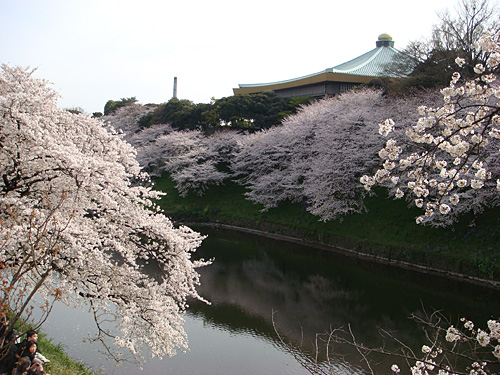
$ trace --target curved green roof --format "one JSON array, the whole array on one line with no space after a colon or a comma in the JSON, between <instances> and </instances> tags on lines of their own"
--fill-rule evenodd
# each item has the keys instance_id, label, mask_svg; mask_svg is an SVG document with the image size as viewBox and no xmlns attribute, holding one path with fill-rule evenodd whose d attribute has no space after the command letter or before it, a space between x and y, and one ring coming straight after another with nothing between
<instances>
[{"instance_id":1,"label":"curved green roof","mask_svg":"<svg viewBox=\"0 0 500 375\"><path fill-rule=\"evenodd\" d=\"M344 63L331 68L334 72L367 76L379 77L385 74L384 70L387 65L393 62L396 57L401 53L393 47L384 45L384 46L377 47L370 51L356 58Z\"/></svg>"},{"instance_id":2,"label":"curved green roof","mask_svg":"<svg viewBox=\"0 0 500 375\"><path fill-rule=\"evenodd\" d=\"M276 82L252 84L239 84L239 88L276 85L296 81L326 73L337 73L351 75L371 77L378 77L387 75L385 69L388 64L392 63L401 52L394 48L394 43L389 34L381 34L375 48L368 52L342 64L324 70L319 72L291 79ZM390 76L397 76L388 74Z\"/></svg>"}]
</instances>

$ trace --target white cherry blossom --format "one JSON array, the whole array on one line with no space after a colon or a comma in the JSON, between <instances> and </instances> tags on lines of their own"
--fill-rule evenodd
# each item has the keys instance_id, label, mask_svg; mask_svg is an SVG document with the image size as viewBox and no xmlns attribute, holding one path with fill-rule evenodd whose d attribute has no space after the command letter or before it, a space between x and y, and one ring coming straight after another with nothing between
<instances>
[{"instance_id":1,"label":"white cherry blossom","mask_svg":"<svg viewBox=\"0 0 500 375\"><path fill-rule=\"evenodd\" d=\"M175 227L154 203L162 194L152 189L148 176L144 174L135 158L137 152L117 134L99 121L83 115L75 115L57 107L57 95L47 82L33 77L33 72L22 68L3 65L0 77L0 254L2 290L2 308L9 308L16 314L11 324L37 302L30 293L38 293L41 297L40 307L48 314L53 300L61 300L70 305L84 305L95 313L98 340L106 335L100 321L108 319L116 320L117 328L114 343L140 356L142 347L148 347L153 355L160 357L187 349L187 339L183 327L183 314L189 297L201 299L195 289L200 279L195 269L208 263L201 261L192 261L191 256L204 238L187 227ZM155 275L151 278L143 271L148 266Z\"/></svg>"},{"instance_id":2,"label":"white cherry blossom","mask_svg":"<svg viewBox=\"0 0 500 375\"><path fill-rule=\"evenodd\" d=\"M472 68L478 77L463 81L458 72L454 74L449 86L441 90L443 104L437 107L419 106L416 110L421 117L411 126L406 129L406 148L393 154L394 165L387 162L391 152L387 145L379 151L379 155L383 160L382 168L374 172L376 183L389 187L397 199L401 195L398 190L408 191L418 198L424 197L426 202L435 203L439 210L427 205L425 214L418 219L418 223L429 223L433 225L447 225L456 220L461 213L471 210L480 210L483 205L495 205L500 204L500 160L500 102L500 88L495 74L486 73L497 68L499 64L498 57L500 53L499 35L485 33L475 48L496 57L488 60L487 64L478 64ZM392 123L387 120L381 123L381 134L388 134L389 122L393 128L397 126L397 122ZM399 176L398 184L389 186L386 181ZM459 66L464 66L465 60L457 57L456 62ZM411 197L407 195L408 200L413 201Z\"/></svg>"}]
</instances>

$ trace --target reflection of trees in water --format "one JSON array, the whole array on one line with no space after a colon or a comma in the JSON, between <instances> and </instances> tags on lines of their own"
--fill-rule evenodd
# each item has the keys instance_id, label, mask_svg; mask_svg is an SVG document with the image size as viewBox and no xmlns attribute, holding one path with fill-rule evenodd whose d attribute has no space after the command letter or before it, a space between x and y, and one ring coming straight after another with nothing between
<instances>
[{"instance_id":1,"label":"reflection of trees in water","mask_svg":"<svg viewBox=\"0 0 500 375\"><path fill-rule=\"evenodd\" d=\"M415 348L422 343L423 333L417 325L408 319L411 314L422 315L422 304L428 309L450 309L451 316L462 317L461 311L492 311L500 309L498 292L494 292L482 303L478 303L477 295L489 295L483 288L472 288L421 274L416 274L389 267L308 249L303 246L227 231L213 231L202 247L199 256L215 257L215 262L211 266L201 269L201 285L197 290L213 305L193 304L189 313L201 316L209 324L232 331L263 337L276 345L280 345L272 324L273 311L276 327L286 341L308 353L315 353L316 333L325 333L332 328L345 327L350 324L358 340L368 346L375 347L382 345L378 327L394 332L399 339ZM355 361L359 361L352 348L336 348L338 352ZM491 306L491 301L497 301L495 306Z\"/></svg>"},{"instance_id":2,"label":"reflection of trees in water","mask_svg":"<svg viewBox=\"0 0 500 375\"><path fill-rule=\"evenodd\" d=\"M191 313L203 315L204 319L215 325L231 330L248 332L265 338L279 345L278 339L272 324L273 311L277 330L293 345L301 348L310 355L314 355L316 342L316 334L325 332L332 326L340 326L357 319L369 319L370 312L367 305L363 304L362 296L359 290L350 290L321 275L312 274L302 279L293 274L279 269L269 258L244 260L238 264L228 264L217 262L202 271L202 284L199 290L201 295L211 301L212 305L208 306L197 303L190 308ZM371 335L378 337L373 317L368 324L373 331ZM365 329L362 336L366 338L368 333ZM320 359L324 359L323 349L320 354Z\"/></svg>"}]
</instances>

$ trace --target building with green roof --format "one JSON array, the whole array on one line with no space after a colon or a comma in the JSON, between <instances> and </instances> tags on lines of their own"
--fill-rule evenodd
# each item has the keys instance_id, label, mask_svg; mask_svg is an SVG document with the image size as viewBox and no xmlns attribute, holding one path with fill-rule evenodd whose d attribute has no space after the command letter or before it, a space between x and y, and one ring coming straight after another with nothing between
<instances>
[{"instance_id":1,"label":"building with green roof","mask_svg":"<svg viewBox=\"0 0 500 375\"><path fill-rule=\"evenodd\" d=\"M394 48L394 42L389 34L384 33L379 36L374 49L351 60L331 68L326 69L320 72L288 80L270 83L250 84L238 84L239 87L233 89L234 94L244 94L259 93L267 91L273 91L280 97L310 96L314 97L333 96L346 91L360 84L367 83L375 78L384 76L393 77L401 76L395 73L391 74L387 67L394 62L397 57L401 52Z\"/></svg>"}]
</instances>

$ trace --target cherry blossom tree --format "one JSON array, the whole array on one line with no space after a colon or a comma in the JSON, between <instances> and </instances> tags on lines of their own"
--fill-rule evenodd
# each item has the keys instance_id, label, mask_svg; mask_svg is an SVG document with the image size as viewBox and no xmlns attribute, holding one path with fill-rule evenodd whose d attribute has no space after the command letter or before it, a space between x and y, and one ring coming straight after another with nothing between
<instances>
[{"instance_id":1,"label":"cherry blossom tree","mask_svg":"<svg viewBox=\"0 0 500 375\"><path fill-rule=\"evenodd\" d=\"M160 169L168 171L171 177L176 183L176 187L181 196L186 196L189 191L193 190L202 195L208 186L213 185L218 185L230 176L225 172L219 171L217 167L218 161L217 154L214 149L207 145L206 139L200 131L197 130L193 131L175 131L163 136L158 139L157 148L161 150L162 154L159 160L161 163Z\"/></svg>"},{"instance_id":2,"label":"cherry blossom tree","mask_svg":"<svg viewBox=\"0 0 500 375\"><path fill-rule=\"evenodd\" d=\"M175 131L169 124L157 124L141 130L136 133L129 135L128 133L126 136L127 141L137 150L137 160L141 166L143 168L148 171L149 174L154 176L161 173L162 160L165 154L168 154L169 151L163 141L163 137ZM113 122L110 124L114 126Z\"/></svg>"},{"instance_id":3,"label":"cherry blossom tree","mask_svg":"<svg viewBox=\"0 0 500 375\"><path fill-rule=\"evenodd\" d=\"M419 106L420 119L406 130L407 142L402 144L395 139L388 139L385 147L380 150L379 155L384 161L383 168L378 170L374 176L364 175L361 180L367 190L376 184L392 186L392 191L396 198L401 198L405 195L418 207L424 210L424 214L416 219L417 223L429 223L435 225L446 225L454 221L463 212L472 210L477 213L489 206L499 205L500 175L500 102L500 92L496 74L488 73L497 68L500 63L500 34L485 33L474 48L485 52L489 55L486 66L478 63L474 68L477 77L464 81L460 79L460 73L456 72L449 86L441 90L445 104L440 107ZM385 136L391 133L395 123L392 119L388 119L380 124L379 133ZM466 62L458 57L456 61L460 67Z\"/></svg>"},{"instance_id":4,"label":"cherry blossom tree","mask_svg":"<svg viewBox=\"0 0 500 375\"><path fill-rule=\"evenodd\" d=\"M1 309L9 313L10 323L6 333L34 307L40 308L46 318L55 299L71 305L88 307L95 316L98 340L112 334L116 345L140 356L142 347L147 346L154 356L172 355L188 346L183 326L183 313L187 306L187 297L200 298L195 288L200 280L196 268L208 263L190 259L204 237L186 227L177 227L152 203L162 195L147 185L148 181L135 158L135 150L118 135L106 129L101 121L60 110L57 106L57 94L46 81L35 78L31 70L3 65L0 80L0 286ZM115 320L116 331L111 332L101 323L111 318ZM143 271L147 265L149 274Z\"/></svg>"},{"instance_id":5,"label":"cherry blossom tree","mask_svg":"<svg viewBox=\"0 0 500 375\"><path fill-rule=\"evenodd\" d=\"M142 130L139 121L142 117L147 115L153 111L156 105L143 105L135 102L132 102L127 105L121 106L110 113L100 118L103 121L112 125L116 131L124 133L124 138L132 144L135 143L128 140Z\"/></svg>"},{"instance_id":6,"label":"cherry blossom tree","mask_svg":"<svg viewBox=\"0 0 500 375\"><path fill-rule=\"evenodd\" d=\"M432 102L437 97L433 91L396 98L385 98L380 91L369 89L346 92L338 97L318 101L301 109L298 113L285 119L282 125L243 138L239 149L233 157L231 166L239 181L248 188L247 197L251 200L264 205L265 209L275 207L280 201L306 202L308 210L322 220L329 220L346 214L363 211L365 193L358 181L361 176L376 166L378 150L383 146L383 141L375 135L379 123L390 112L401 122L400 128L418 119L413 110L421 101Z\"/></svg>"},{"instance_id":7,"label":"cherry blossom tree","mask_svg":"<svg viewBox=\"0 0 500 375\"><path fill-rule=\"evenodd\" d=\"M305 166L300 162L306 158L310 149L308 144L314 139L314 126L308 124L302 127L277 126L270 129L247 135L240 140L239 147L231 160L231 168L238 182L248 187L247 198L256 203L262 204L267 209L274 207L280 202L285 200L296 201L303 201L303 194L301 180Z\"/></svg>"},{"instance_id":8,"label":"cherry blossom tree","mask_svg":"<svg viewBox=\"0 0 500 375\"><path fill-rule=\"evenodd\" d=\"M422 100L428 102L437 96L431 91L426 91L424 95L415 93L406 97L397 97L385 98L380 91L362 90L356 92L348 92L337 99L317 103L323 108L306 108L309 119L305 120L297 116L292 120L302 123L312 121L318 123L316 131L315 141L311 146L311 151L307 163L309 167L304 176L304 194L308 203L308 211L325 221L348 214L361 212L365 209L364 204L365 195L358 182L360 177L368 170L373 169L377 160L377 153L381 145L380 139L373 134L378 125L379 119L383 119L387 113L392 113L402 127L417 119L408 108L413 108ZM401 134L400 130L396 128L395 133Z\"/></svg>"},{"instance_id":9,"label":"cherry blossom tree","mask_svg":"<svg viewBox=\"0 0 500 375\"><path fill-rule=\"evenodd\" d=\"M152 112L152 107L133 103L117 110L111 114L101 119L124 134L124 139L132 145L137 151L137 161L151 176L160 176L165 170L176 183L176 188L182 196L186 196L192 190L201 196L209 186L218 185L231 176L227 167L233 151L238 143L239 133L232 131L219 131L208 137L198 130L176 130L169 124L153 124L143 128L139 124L140 117Z\"/></svg>"}]
</instances>

